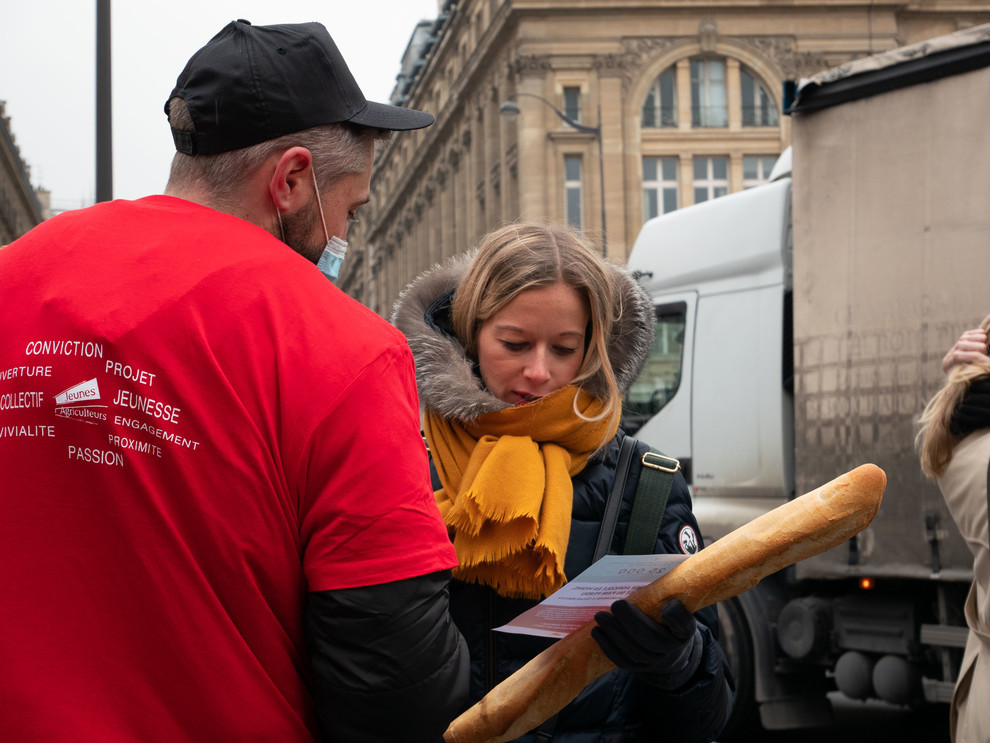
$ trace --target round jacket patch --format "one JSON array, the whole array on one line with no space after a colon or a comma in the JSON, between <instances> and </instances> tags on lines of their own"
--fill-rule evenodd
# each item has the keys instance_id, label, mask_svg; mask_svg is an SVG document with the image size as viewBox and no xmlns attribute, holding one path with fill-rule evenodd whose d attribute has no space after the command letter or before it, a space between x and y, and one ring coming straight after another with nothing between
<instances>
[{"instance_id":1,"label":"round jacket patch","mask_svg":"<svg viewBox=\"0 0 990 743\"><path fill-rule=\"evenodd\" d=\"M698 539L692 527L688 525L681 528L679 535L679 542L682 552L687 555L692 555L696 553L698 549Z\"/></svg>"}]
</instances>

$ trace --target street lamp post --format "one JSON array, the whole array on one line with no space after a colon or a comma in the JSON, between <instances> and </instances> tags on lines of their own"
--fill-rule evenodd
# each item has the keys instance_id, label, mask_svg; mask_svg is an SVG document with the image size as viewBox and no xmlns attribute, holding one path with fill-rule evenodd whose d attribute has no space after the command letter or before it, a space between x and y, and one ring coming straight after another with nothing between
<instances>
[{"instance_id":1,"label":"street lamp post","mask_svg":"<svg viewBox=\"0 0 990 743\"><path fill-rule=\"evenodd\" d=\"M112 201L113 184L112 163L112 115L111 60L111 0L97 0L96 9L97 14L96 33L96 202Z\"/></svg>"},{"instance_id":2,"label":"street lamp post","mask_svg":"<svg viewBox=\"0 0 990 743\"><path fill-rule=\"evenodd\" d=\"M606 232L606 214L604 180L602 127L601 120L601 106L598 104L598 127L592 127L578 123L569 117L544 98L538 95L524 92L517 92L509 95L508 100L500 105L499 112L502 116L512 117L520 114L520 109L515 99L521 96L536 98L548 107L562 120L576 131L594 135L598 143L601 209L602 249L603 255L607 257Z\"/></svg>"}]
</instances>

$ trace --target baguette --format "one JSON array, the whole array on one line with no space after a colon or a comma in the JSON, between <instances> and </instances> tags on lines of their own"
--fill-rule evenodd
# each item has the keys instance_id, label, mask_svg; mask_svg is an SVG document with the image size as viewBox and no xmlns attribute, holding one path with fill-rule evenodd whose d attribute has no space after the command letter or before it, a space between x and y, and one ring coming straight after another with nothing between
<instances>
[{"instance_id":1,"label":"baguette","mask_svg":"<svg viewBox=\"0 0 990 743\"><path fill-rule=\"evenodd\" d=\"M886 483L886 475L879 467L867 463L762 515L695 554L653 582L633 592L628 600L659 621L662 608L672 599L679 599L691 613L744 592L772 573L841 544L866 527L879 509ZM591 636L592 620L542 652L451 723L444 735L445 743L500 743L519 737L560 711L587 685L614 667Z\"/></svg>"}]
</instances>

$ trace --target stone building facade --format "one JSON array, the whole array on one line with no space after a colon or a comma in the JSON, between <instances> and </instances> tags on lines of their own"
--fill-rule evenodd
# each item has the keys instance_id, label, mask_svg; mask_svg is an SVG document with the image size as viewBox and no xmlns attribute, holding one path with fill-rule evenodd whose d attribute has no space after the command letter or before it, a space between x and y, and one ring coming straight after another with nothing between
<instances>
[{"instance_id":1,"label":"stone building facade","mask_svg":"<svg viewBox=\"0 0 990 743\"><path fill-rule=\"evenodd\" d=\"M47 216L48 206L47 201L48 191L36 192L31 184L28 169L22 159L10 126L10 119L5 115L5 103L0 100L0 245L5 245L20 236L39 223Z\"/></svg>"},{"instance_id":2,"label":"stone building facade","mask_svg":"<svg viewBox=\"0 0 990 743\"><path fill-rule=\"evenodd\" d=\"M351 245L339 284L343 290L385 317L402 288L423 269L469 248L484 232L516 219L565 220L582 227L613 261L624 262L644 221L654 215L764 182L777 155L790 144L789 119L782 112L784 83L865 56L990 21L990 3L971 0L706 0L438 0L438 17L415 28L391 102L433 112L438 122L423 131L396 134L377 154L370 200L349 235Z\"/></svg>"}]
</instances>

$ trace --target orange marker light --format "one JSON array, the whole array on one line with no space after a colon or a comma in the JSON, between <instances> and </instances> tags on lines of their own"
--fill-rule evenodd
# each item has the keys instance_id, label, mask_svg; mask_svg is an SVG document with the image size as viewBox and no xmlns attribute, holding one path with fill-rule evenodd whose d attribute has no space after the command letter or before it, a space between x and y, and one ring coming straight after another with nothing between
<instances>
[{"instance_id":1,"label":"orange marker light","mask_svg":"<svg viewBox=\"0 0 990 743\"><path fill-rule=\"evenodd\" d=\"M875 583L873 579L869 577L861 577L859 581L859 587L864 590L870 590L875 587Z\"/></svg>"}]
</instances>

